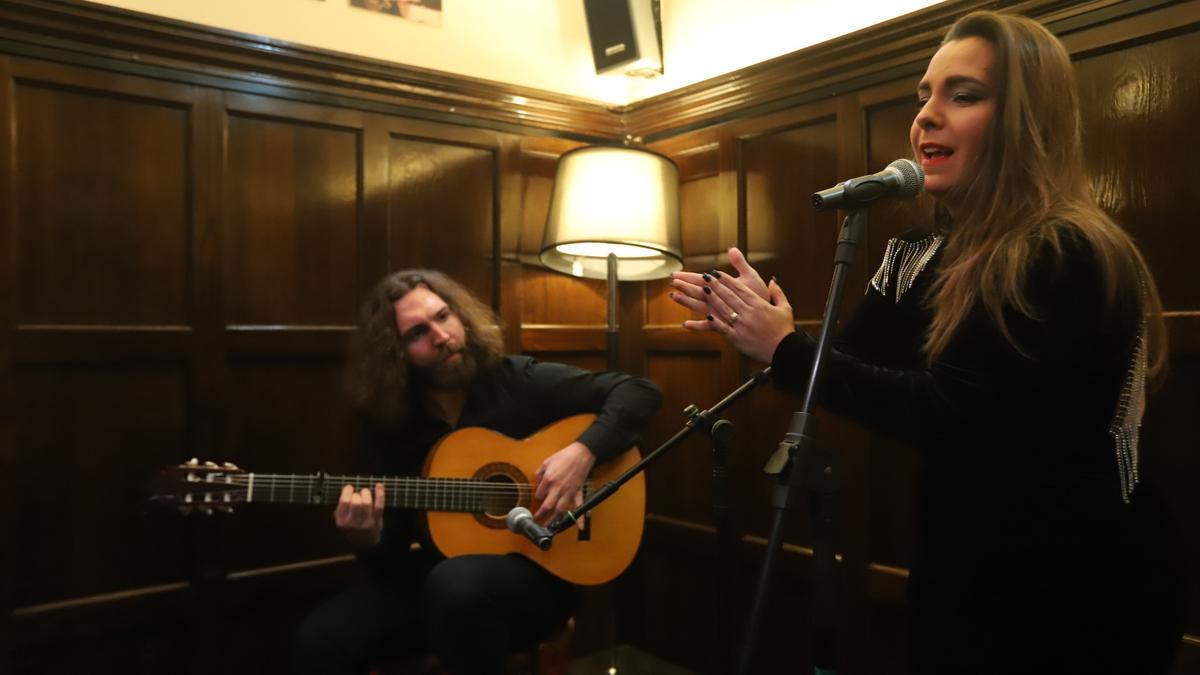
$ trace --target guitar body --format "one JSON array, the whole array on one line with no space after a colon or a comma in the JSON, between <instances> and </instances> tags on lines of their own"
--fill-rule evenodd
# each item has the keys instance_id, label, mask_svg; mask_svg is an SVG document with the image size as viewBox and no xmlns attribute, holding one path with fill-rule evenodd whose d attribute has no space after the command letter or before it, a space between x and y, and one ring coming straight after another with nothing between
<instances>
[{"instance_id":1,"label":"guitar body","mask_svg":"<svg viewBox=\"0 0 1200 675\"><path fill-rule=\"evenodd\" d=\"M428 511L426 517L430 538L446 557L471 554L521 554L563 579L579 585L602 584L616 577L632 562L640 543L644 525L645 497L644 476L639 473L587 514L587 533L574 526L555 536L550 550L542 551L524 537L506 530L507 509L480 513ZM533 485L536 472L546 458L575 441L596 417L589 414L570 417L546 427L523 440L517 440L483 428L464 428L447 435L430 451L424 474L430 478L471 478L497 484ZM632 448L614 460L595 467L590 482L597 487L612 481L640 460L638 451ZM519 504L535 512L539 505L527 489L520 491Z\"/></svg>"}]
</instances>

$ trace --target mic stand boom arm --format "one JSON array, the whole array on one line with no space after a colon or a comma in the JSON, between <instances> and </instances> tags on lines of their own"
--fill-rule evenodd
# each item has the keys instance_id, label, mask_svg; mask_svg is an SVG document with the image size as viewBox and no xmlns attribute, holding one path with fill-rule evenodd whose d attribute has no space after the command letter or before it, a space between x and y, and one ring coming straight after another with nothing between
<instances>
[{"instance_id":1,"label":"mic stand boom arm","mask_svg":"<svg viewBox=\"0 0 1200 675\"><path fill-rule=\"evenodd\" d=\"M547 527L551 535L556 535L567 529L620 488L623 484L642 471L652 462L656 460L667 450L685 438L698 428L710 429L717 421L716 414L758 385L768 380L770 371L769 367L757 373L720 401L709 409L697 412L695 406L689 406L685 411L689 418L685 426L657 448L615 479L605 484L593 493L576 509L567 511Z\"/></svg>"}]
</instances>

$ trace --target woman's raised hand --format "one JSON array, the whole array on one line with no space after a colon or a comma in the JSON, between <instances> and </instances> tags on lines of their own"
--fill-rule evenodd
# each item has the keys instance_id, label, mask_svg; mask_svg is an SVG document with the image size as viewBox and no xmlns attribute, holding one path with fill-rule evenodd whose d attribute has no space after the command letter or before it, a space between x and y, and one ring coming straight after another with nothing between
<instances>
[{"instance_id":1,"label":"woman's raised hand","mask_svg":"<svg viewBox=\"0 0 1200 675\"><path fill-rule=\"evenodd\" d=\"M726 275L716 270L706 273L678 272L673 274L671 284L676 290L669 294L672 300L690 310L703 315L709 314L703 289L707 283ZM757 271L751 267L739 248L733 247L727 251L729 263L737 273L739 279L752 291L764 299L769 298L767 285ZM703 331L716 329L706 320L691 320L683 322L684 327L692 330Z\"/></svg>"},{"instance_id":2,"label":"woman's raised hand","mask_svg":"<svg viewBox=\"0 0 1200 675\"><path fill-rule=\"evenodd\" d=\"M733 247L729 252L730 263L738 273L737 277L719 272L701 273L680 272L673 274L671 299L694 312L705 314L705 319L685 321L683 325L690 330L720 332L740 351L761 363L770 363L776 347L784 337L794 331L792 309L782 290L774 280L765 284L760 275L749 265L740 251Z\"/></svg>"}]
</instances>

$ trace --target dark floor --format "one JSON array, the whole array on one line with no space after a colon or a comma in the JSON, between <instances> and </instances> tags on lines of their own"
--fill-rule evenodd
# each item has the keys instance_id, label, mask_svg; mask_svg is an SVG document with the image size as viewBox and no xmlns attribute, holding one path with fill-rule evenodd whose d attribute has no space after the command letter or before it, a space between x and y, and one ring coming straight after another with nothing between
<instances>
[{"instance_id":1,"label":"dark floor","mask_svg":"<svg viewBox=\"0 0 1200 675\"><path fill-rule=\"evenodd\" d=\"M584 657L572 660L568 671L569 675L642 675L696 675L693 671L671 664L629 645L620 645L612 652L606 650ZM616 671L610 671L610 667L615 667Z\"/></svg>"}]
</instances>

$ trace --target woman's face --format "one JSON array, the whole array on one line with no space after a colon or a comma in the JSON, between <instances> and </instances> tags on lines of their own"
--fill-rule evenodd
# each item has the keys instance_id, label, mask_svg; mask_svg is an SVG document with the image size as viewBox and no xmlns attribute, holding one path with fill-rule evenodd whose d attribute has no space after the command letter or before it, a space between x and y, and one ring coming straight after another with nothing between
<instances>
[{"instance_id":1,"label":"woman's face","mask_svg":"<svg viewBox=\"0 0 1200 675\"><path fill-rule=\"evenodd\" d=\"M995 114L996 87L991 76L995 50L989 41L975 36L948 42L940 48L931 61L918 87L919 111L911 126L910 139L913 150L925 173L924 189L936 198L943 200L949 190L970 180L970 172L985 151L986 139Z\"/></svg>"}]
</instances>

